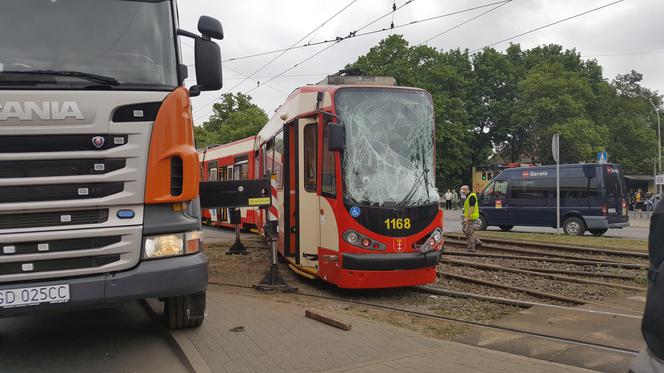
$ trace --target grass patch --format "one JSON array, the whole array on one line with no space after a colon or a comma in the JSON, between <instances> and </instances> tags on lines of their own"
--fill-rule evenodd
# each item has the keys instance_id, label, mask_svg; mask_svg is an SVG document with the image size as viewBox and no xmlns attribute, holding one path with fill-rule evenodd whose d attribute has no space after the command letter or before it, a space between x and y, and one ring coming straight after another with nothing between
<instances>
[{"instance_id":1,"label":"grass patch","mask_svg":"<svg viewBox=\"0 0 664 373\"><path fill-rule=\"evenodd\" d=\"M545 243L566 244L576 246L582 246L642 251L648 251L648 242L645 240L640 240L611 237L577 236L564 235L564 234L559 235L548 233L533 233L511 232L487 231L476 232L482 237L513 240L530 241Z\"/></svg>"}]
</instances>

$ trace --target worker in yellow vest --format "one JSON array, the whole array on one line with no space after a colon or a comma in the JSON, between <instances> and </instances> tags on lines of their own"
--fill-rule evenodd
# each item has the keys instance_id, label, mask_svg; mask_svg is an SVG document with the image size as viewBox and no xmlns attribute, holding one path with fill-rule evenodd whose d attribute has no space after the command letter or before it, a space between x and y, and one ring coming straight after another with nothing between
<instances>
[{"instance_id":1,"label":"worker in yellow vest","mask_svg":"<svg viewBox=\"0 0 664 373\"><path fill-rule=\"evenodd\" d=\"M464 203L463 210L463 215L462 230L467 240L467 247L470 252L475 251L476 247L483 245L481 241L475 234L475 222L479 217L479 205L477 197L475 193L470 193L469 186L465 185L460 188L460 193L466 195L467 197Z\"/></svg>"}]
</instances>

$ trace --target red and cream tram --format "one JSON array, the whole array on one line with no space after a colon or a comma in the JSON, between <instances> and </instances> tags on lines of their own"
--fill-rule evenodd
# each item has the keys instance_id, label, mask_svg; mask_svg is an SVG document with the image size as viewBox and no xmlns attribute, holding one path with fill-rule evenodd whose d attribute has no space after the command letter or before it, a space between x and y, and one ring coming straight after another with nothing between
<instances>
[{"instance_id":1,"label":"red and cream tram","mask_svg":"<svg viewBox=\"0 0 664 373\"><path fill-rule=\"evenodd\" d=\"M397 86L392 78L331 76L323 82L296 89L255 138L256 175L272 177L273 207L256 222L261 233L265 219L278 220L278 251L296 272L311 277L317 277L343 288L379 288L408 286L430 283L435 280L443 242L442 215L438 205L438 194L434 184L435 174L434 110L430 94L424 90Z\"/></svg>"},{"instance_id":2,"label":"red and cream tram","mask_svg":"<svg viewBox=\"0 0 664 373\"><path fill-rule=\"evenodd\" d=\"M242 180L255 178L255 171L254 142L257 137L254 136L230 143L206 149L199 150L199 160L201 164L201 180L205 181L228 180ZM230 217L228 213L228 209L203 209L202 214L203 223L214 226L235 227L230 222ZM252 208L241 208L241 230L247 230L256 227L259 216L257 210Z\"/></svg>"}]
</instances>

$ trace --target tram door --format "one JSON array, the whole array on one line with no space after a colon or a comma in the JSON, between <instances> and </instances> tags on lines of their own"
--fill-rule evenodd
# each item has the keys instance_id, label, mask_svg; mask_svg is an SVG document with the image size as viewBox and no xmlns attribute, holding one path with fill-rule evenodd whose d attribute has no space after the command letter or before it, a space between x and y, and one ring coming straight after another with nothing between
<instances>
[{"instance_id":1,"label":"tram door","mask_svg":"<svg viewBox=\"0 0 664 373\"><path fill-rule=\"evenodd\" d=\"M320 240L319 233L320 228L319 217L319 197L317 193L317 166L318 132L317 121L313 119L300 119L298 123L297 176L297 183L296 246L299 250L299 264L308 267L317 267L317 257Z\"/></svg>"},{"instance_id":2,"label":"tram door","mask_svg":"<svg viewBox=\"0 0 664 373\"><path fill-rule=\"evenodd\" d=\"M217 163L216 161L212 161L208 163L208 176L207 180L210 181L217 181L218 179L218 168ZM210 214L210 218L211 222L217 222L219 217L218 214L218 209L211 209L209 210Z\"/></svg>"}]
</instances>

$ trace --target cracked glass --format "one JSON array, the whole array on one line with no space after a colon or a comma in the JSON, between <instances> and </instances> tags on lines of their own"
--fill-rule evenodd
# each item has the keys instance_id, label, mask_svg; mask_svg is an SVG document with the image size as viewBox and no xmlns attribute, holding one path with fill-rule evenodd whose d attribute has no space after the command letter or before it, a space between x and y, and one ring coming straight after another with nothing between
<instances>
[{"instance_id":1,"label":"cracked glass","mask_svg":"<svg viewBox=\"0 0 664 373\"><path fill-rule=\"evenodd\" d=\"M438 202L438 194L434 184L434 130L433 109L431 99L427 92L419 90L391 88L347 88L339 90L336 96L336 110L346 131L346 146L343 154L344 198L348 203L403 207L419 205Z\"/></svg>"}]
</instances>

